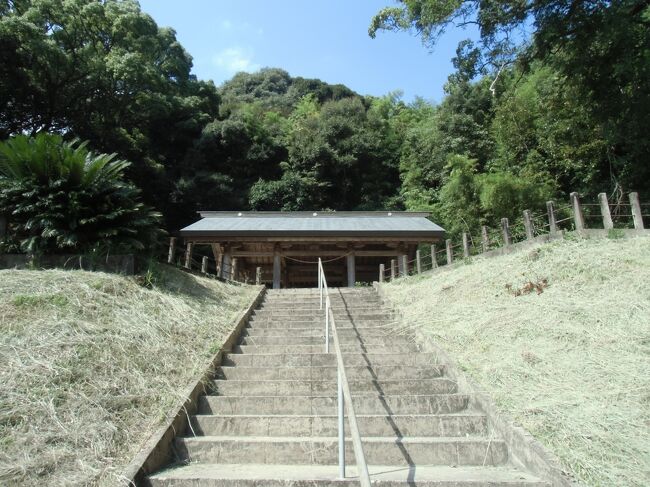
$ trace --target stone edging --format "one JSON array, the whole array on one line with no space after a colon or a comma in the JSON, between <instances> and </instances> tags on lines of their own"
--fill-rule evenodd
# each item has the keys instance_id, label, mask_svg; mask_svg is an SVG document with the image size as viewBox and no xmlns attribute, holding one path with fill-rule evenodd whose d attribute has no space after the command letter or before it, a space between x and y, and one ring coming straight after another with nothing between
<instances>
[{"instance_id":1,"label":"stone edging","mask_svg":"<svg viewBox=\"0 0 650 487\"><path fill-rule=\"evenodd\" d=\"M205 384L212 379L215 369L221 364L224 353L230 351L235 344L252 313L264 298L266 290L265 286L260 286L258 294L248 307L235 320L233 329L228 335L221 348L206 364L201 374L189 385L180 401L170 410L164 423L149 439L125 469L122 478L121 485L132 487L141 486L145 476L154 472L171 463L174 459L172 447L175 436L185 431L188 425L189 416L196 412L198 403L198 397L205 392Z\"/></svg>"},{"instance_id":2,"label":"stone edging","mask_svg":"<svg viewBox=\"0 0 650 487\"><path fill-rule=\"evenodd\" d=\"M435 352L444 363L451 379L457 382L459 389L468 392L470 396L470 403L487 416L490 429L498 434L508 445L510 460L516 465L518 464L555 487L579 487L582 485L574 480L571 475L563 469L559 460L552 452L547 449L532 435L521 426L517 426L509 416L499 410L490 396L482 387L470 380L458 366L456 362L447 352L432 341L429 337L418 331L417 335L419 342L424 344ZM373 286L384 304L388 304L384 291L376 281Z\"/></svg>"}]
</instances>

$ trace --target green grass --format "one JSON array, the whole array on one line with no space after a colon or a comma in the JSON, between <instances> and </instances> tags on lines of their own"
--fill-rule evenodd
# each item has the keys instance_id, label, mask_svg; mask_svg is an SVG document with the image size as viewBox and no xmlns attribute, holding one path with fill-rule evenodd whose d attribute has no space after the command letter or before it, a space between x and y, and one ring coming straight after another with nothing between
<instances>
[{"instance_id":1,"label":"green grass","mask_svg":"<svg viewBox=\"0 0 650 487\"><path fill-rule=\"evenodd\" d=\"M569 240L542 245L528 251L490 259L475 257L472 262L449 271L403 279L383 286L389 301L403 318L402 324L406 330L416 329L452 354L466 373L490 393L499 407L526 428L557 455L567 470L585 484L595 486L650 486L650 237L639 237L631 239Z\"/></svg>"},{"instance_id":2,"label":"green grass","mask_svg":"<svg viewBox=\"0 0 650 487\"><path fill-rule=\"evenodd\" d=\"M108 274L79 271L0 271L0 453L0 485L118 485L121 472L164 418L194 377L201 372L210 356L219 349L235 318L251 301L257 290L250 286L234 286L190 275L174 269L160 267L154 276L131 278Z\"/></svg>"}]
</instances>

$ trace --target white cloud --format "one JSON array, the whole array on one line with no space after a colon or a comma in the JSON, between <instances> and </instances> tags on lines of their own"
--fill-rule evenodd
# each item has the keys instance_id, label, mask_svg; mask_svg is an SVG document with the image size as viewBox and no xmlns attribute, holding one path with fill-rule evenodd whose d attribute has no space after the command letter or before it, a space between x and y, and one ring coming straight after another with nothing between
<instances>
[{"instance_id":1,"label":"white cloud","mask_svg":"<svg viewBox=\"0 0 650 487\"><path fill-rule=\"evenodd\" d=\"M224 49L215 55L213 59L214 64L219 68L231 74L241 71L245 71L249 72L259 70L261 66L258 64L253 62L253 55L252 50L238 47L233 47Z\"/></svg>"}]
</instances>

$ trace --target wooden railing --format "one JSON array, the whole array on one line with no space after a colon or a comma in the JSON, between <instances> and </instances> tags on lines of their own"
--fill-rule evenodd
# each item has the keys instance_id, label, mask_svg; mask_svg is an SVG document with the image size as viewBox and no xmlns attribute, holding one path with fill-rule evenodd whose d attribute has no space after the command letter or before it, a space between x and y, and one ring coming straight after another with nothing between
<instances>
[{"instance_id":1,"label":"wooden railing","mask_svg":"<svg viewBox=\"0 0 650 487\"><path fill-rule=\"evenodd\" d=\"M463 232L460 241L455 243L450 239L446 239L444 247L433 245L423 251L417 249L414 260L408 260L406 255L402 255L397 259L392 259L388 267L384 264L379 265L378 282L390 281L404 276L415 275L445 265L502 248L507 248L526 241L533 241L537 238L551 238L561 236L563 231L591 232L598 231L616 236L618 232L630 231L636 234L647 232L644 220L650 219L650 203L640 203L638 192L632 192L627 195L628 202L621 196L612 201L605 193L598 194L598 203L584 203L576 192L570 194L569 201L558 206L553 200L546 203L546 211L533 212L525 210L521 218L513 222L505 218L501 218L499 228L490 228L482 225L480 237Z\"/></svg>"}]
</instances>

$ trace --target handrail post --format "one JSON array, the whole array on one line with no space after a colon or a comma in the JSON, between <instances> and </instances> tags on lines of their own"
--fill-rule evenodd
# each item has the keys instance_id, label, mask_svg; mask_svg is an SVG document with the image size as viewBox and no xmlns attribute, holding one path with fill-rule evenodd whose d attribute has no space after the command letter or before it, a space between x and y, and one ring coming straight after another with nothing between
<instances>
[{"instance_id":1,"label":"handrail post","mask_svg":"<svg viewBox=\"0 0 650 487\"><path fill-rule=\"evenodd\" d=\"M320 310L324 309L323 308L323 287L322 285L323 281L323 277L322 262L320 257L319 256L318 263L318 286L320 294Z\"/></svg>"},{"instance_id":2,"label":"handrail post","mask_svg":"<svg viewBox=\"0 0 650 487\"><path fill-rule=\"evenodd\" d=\"M345 479L345 438L344 415L344 400L342 378L340 367L337 366L338 398L338 426L339 460L339 475L341 479Z\"/></svg>"},{"instance_id":3,"label":"handrail post","mask_svg":"<svg viewBox=\"0 0 650 487\"><path fill-rule=\"evenodd\" d=\"M329 353L329 321L330 301L329 296L330 295L326 296L325 315L325 353Z\"/></svg>"}]
</instances>

